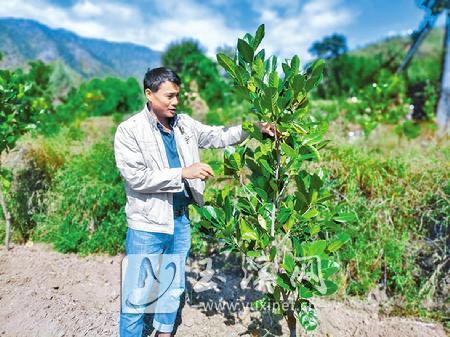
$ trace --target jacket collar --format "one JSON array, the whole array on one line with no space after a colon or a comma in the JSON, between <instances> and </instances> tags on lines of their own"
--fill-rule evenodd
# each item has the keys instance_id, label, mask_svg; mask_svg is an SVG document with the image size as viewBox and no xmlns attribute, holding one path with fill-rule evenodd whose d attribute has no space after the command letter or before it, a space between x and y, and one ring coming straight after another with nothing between
<instances>
[{"instance_id":1,"label":"jacket collar","mask_svg":"<svg viewBox=\"0 0 450 337\"><path fill-rule=\"evenodd\" d=\"M160 124L160 123L154 113L151 109L151 107L149 110L149 106L148 101L146 104L145 102L144 112L148 120L152 126L153 128L158 129L158 124ZM173 129L178 123L179 119L179 118L178 114L174 114L176 115L170 119L169 122Z\"/></svg>"}]
</instances>

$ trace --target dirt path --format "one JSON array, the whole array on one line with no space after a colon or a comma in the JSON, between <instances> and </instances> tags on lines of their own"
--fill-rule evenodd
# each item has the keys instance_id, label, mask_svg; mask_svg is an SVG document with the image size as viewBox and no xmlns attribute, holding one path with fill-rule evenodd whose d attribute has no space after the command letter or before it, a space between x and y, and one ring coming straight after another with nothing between
<instances>
[{"instance_id":1,"label":"dirt path","mask_svg":"<svg viewBox=\"0 0 450 337\"><path fill-rule=\"evenodd\" d=\"M47 337L68 336L117 336L117 325L120 300L119 295L120 264L122 257L94 256L83 258L73 254L64 255L53 251L49 245L35 244L31 246L15 246L7 253L2 246L0 250L0 336L43 336ZM249 336L288 336L285 321L273 321L265 315L261 318L260 314L246 309L238 313L222 310L206 310L203 304L220 299L227 301L252 297L252 292L242 292L239 287L240 278L234 273L220 275L227 278L226 287L220 288L221 282L217 280L218 290L210 290L191 296L183 311L182 320L177 336L214 337ZM318 308L321 324L317 331L307 336L345 337L354 336L386 337L447 336L442 325L397 317L385 318L378 316L378 304L357 302L347 303L320 300L315 302ZM196 281L198 264L190 261L188 270L189 290Z\"/></svg>"}]
</instances>

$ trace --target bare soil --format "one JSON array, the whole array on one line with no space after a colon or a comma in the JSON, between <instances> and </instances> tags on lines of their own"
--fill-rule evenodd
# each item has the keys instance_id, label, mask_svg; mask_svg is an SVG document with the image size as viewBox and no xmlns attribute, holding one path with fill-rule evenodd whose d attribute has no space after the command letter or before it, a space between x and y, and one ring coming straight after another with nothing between
<instances>
[{"instance_id":1,"label":"bare soil","mask_svg":"<svg viewBox=\"0 0 450 337\"><path fill-rule=\"evenodd\" d=\"M52 250L50 245L30 243L26 245L14 245L10 251L6 252L3 246L0 250L0 336L43 336L47 337L68 336L117 336L120 301L120 268L122 256L111 257L102 255L83 257L73 254L61 254ZM206 303L243 300L249 300L259 295L251 290L241 290L239 284L242 278L238 265L229 265L219 269L212 279L217 284L217 288L197 293L191 289L200 277L200 271L205 268L191 257L188 262L187 302L182 312L182 320L177 331L177 336L192 336L197 337L210 336L219 337L242 336L289 336L285 321L244 308L237 311L220 308L207 308ZM362 336L379 337L393 337L446 336L446 332L441 324L408 318L394 317L383 317L380 313L380 299L369 299L365 301L351 300L343 302L319 299L315 301L321 323L316 331L306 334L299 327L297 335L337 337ZM216 259L221 257L215 257L213 267L215 267ZM149 330L148 336L155 334Z\"/></svg>"}]
</instances>

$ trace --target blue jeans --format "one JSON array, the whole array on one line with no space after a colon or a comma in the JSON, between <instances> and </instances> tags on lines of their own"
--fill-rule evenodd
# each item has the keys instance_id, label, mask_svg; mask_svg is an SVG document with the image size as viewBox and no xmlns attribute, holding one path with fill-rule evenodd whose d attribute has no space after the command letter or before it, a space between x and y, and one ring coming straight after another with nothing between
<instances>
[{"instance_id":1,"label":"blue jeans","mask_svg":"<svg viewBox=\"0 0 450 337\"><path fill-rule=\"evenodd\" d=\"M182 282L182 289L184 292L185 286L184 282L185 278L185 263L191 244L191 231L189 218L185 215L174 218L174 235L161 233L157 233L141 231L128 228L125 247L127 254L157 254L161 253L172 254L181 254L183 263L180 270ZM120 312L120 337L141 337L144 329L144 313L126 313ZM169 313L155 313L153 319L153 326L157 331L171 333L173 330L177 313L176 311Z\"/></svg>"}]
</instances>

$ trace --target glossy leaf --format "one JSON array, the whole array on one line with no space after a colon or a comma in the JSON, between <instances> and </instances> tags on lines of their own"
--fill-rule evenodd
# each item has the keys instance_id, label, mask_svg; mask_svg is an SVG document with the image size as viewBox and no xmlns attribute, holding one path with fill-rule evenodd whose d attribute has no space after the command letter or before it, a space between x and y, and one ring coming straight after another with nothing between
<instances>
[{"instance_id":1,"label":"glossy leaf","mask_svg":"<svg viewBox=\"0 0 450 337\"><path fill-rule=\"evenodd\" d=\"M247 63L251 63L253 61L254 51L250 45L244 40L243 39L239 39L238 42L238 50L240 54Z\"/></svg>"},{"instance_id":2,"label":"glossy leaf","mask_svg":"<svg viewBox=\"0 0 450 337\"><path fill-rule=\"evenodd\" d=\"M236 69L237 66L236 65L233 60L226 55L222 53L218 53L220 54L217 54L217 60L219 64L223 67L228 74L234 78L237 78Z\"/></svg>"}]
</instances>

